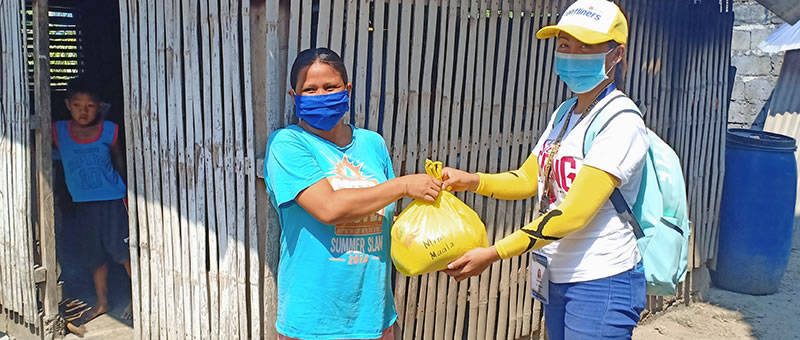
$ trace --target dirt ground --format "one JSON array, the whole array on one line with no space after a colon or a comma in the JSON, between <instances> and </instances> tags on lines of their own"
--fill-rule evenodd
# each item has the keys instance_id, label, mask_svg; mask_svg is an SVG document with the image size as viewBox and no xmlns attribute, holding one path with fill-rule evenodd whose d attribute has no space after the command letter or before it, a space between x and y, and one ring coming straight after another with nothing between
<instances>
[{"instance_id":1,"label":"dirt ground","mask_svg":"<svg viewBox=\"0 0 800 340\"><path fill-rule=\"evenodd\" d=\"M634 332L633 340L737 340L748 339L771 340L785 340L800 339L800 247L795 247L792 253L789 265L778 292L768 296L753 296L735 293L713 287L708 292L706 302L693 304L689 306L674 307L666 312L648 318ZM128 339L132 337L130 325L122 323L109 316L104 316L88 324L89 332L86 339ZM0 340L9 339L0 332ZM71 340L77 337L69 336Z\"/></svg>"},{"instance_id":2,"label":"dirt ground","mask_svg":"<svg viewBox=\"0 0 800 340\"><path fill-rule=\"evenodd\" d=\"M769 296L752 296L730 292L711 286L704 303L695 303L689 306L677 307L644 321L634 332L633 340L659 340L663 339L688 340L702 339L717 340L729 340L750 339L771 340L800 339L800 247L795 247L792 252L788 268L777 293Z\"/></svg>"}]
</instances>

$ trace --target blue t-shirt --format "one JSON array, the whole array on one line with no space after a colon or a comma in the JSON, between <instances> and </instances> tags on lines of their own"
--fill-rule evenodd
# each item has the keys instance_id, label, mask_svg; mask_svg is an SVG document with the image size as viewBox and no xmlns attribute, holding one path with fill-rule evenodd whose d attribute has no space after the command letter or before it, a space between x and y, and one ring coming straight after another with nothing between
<instances>
[{"instance_id":1,"label":"blue t-shirt","mask_svg":"<svg viewBox=\"0 0 800 340\"><path fill-rule=\"evenodd\" d=\"M71 121L57 121L53 128L53 139L58 149L64 168L66 184L74 202L84 202L114 200L124 198L127 194L126 187L119 173L114 169L111 157L111 145L117 142L118 134L118 126L112 122L101 122L97 137L93 140L74 140L70 133Z\"/></svg>"},{"instance_id":2,"label":"blue t-shirt","mask_svg":"<svg viewBox=\"0 0 800 340\"><path fill-rule=\"evenodd\" d=\"M276 326L278 332L286 336L303 339L378 338L397 318L391 289L390 230L394 214L394 203L361 220L334 226L321 223L294 201L299 192L326 178L334 189L372 187L394 177L390 158L383 139L378 133L351 126L353 137L349 145L341 147L304 130L300 126L293 125L273 133L269 138L264 172L268 193L279 214L281 229L281 253L278 275L278 306Z\"/></svg>"}]
</instances>

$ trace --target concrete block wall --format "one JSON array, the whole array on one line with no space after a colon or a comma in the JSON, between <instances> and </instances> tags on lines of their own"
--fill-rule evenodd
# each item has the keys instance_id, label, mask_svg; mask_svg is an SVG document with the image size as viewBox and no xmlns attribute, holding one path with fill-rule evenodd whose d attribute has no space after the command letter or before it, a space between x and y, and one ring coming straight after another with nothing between
<instances>
[{"instance_id":1,"label":"concrete block wall","mask_svg":"<svg viewBox=\"0 0 800 340\"><path fill-rule=\"evenodd\" d=\"M783 59L783 53L775 54L764 53L757 46L781 25L783 21L754 0L734 0L734 8L735 20L734 24L731 49L732 65L738 68L731 98L729 121L729 127L750 127L767 100L777 81Z\"/></svg>"}]
</instances>

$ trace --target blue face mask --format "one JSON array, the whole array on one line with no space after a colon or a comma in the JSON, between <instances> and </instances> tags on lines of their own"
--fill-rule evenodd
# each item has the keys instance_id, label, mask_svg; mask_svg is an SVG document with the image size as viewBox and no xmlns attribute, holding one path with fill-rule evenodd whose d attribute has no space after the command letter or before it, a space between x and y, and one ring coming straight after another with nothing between
<instances>
[{"instance_id":1,"label":"blue face mask","mask_svg":"<svg viewBox=\"0 0 800 340\"><path fill-rule=\"evenodd\" d=\"M305 121L312 127L316 129L328 131L332 130L349 109L349 92L345 89L344 91L322 95L294 95L297 117Z\"/></svg>"},{"instance_id":2,"label":"blue face mask","mask_svg":"<svg viewBox=\"0 0 800 340\"><path fill-rule=\"evenodd\" d=\"M605 59L607 54L612 51L598 54L571 54L556 52L555 57L555 71L568 87L573 92L578 94L587 92L593 89L603 81L608 79L605 67Z\"/></svg>"}]
</instances>

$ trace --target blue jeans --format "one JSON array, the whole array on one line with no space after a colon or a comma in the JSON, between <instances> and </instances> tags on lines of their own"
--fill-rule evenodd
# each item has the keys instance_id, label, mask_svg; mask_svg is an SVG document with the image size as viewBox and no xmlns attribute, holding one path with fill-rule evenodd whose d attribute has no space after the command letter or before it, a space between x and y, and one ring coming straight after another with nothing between
<instances>
[{"instance_id":1,"label":"blue jeans","mask_svg":"<svg viewBox=\"0 0 800 340\"><path fill-rule=\"evenodd\" d=\"M640 263L636 268L610 277L585 282L567 283L559 284L550 282L549 287L549 303L544 306L546 327L550 340L615 339L631 339L633 330L640 319L640 315L646 305L646 280Z\"/></svg>"}]
</instances>

